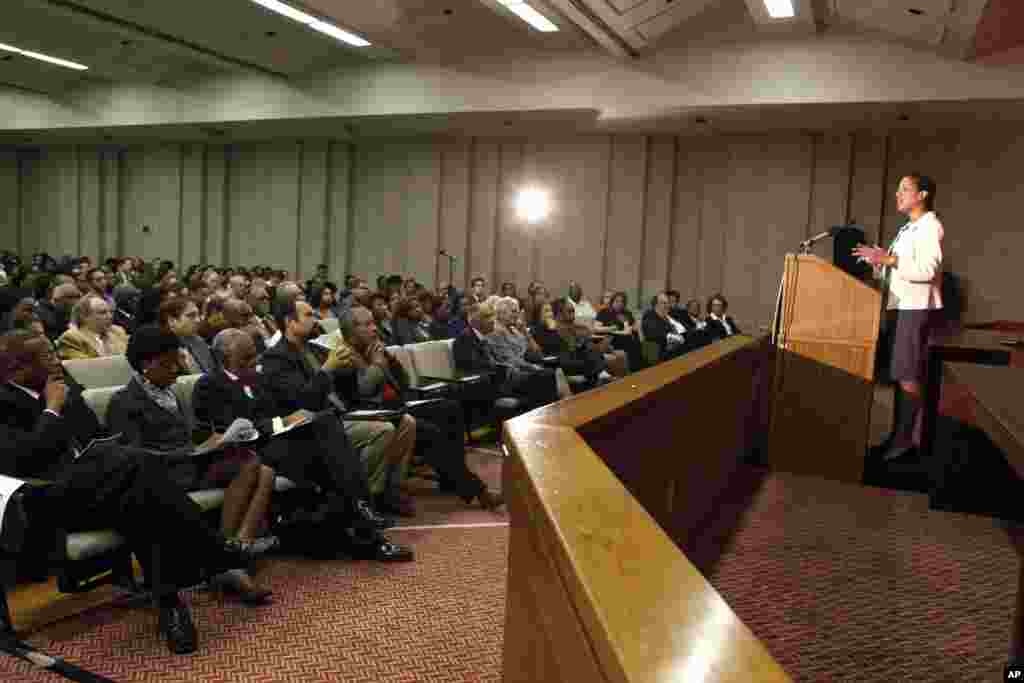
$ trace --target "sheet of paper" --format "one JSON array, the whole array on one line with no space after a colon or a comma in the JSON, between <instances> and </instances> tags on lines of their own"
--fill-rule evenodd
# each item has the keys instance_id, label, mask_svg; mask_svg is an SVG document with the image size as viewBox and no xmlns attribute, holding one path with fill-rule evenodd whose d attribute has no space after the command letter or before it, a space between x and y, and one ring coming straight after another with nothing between
<instances>
[{"instance_id":1,"label":"sheet of paper","mask_svg":"<svg viewBox=\"0 0 1024 683\"><path fill-rule=\"evenodd\" d=\"M4 475L0 475L0 528L2 530L4 517L8 503L15 492L27 482Z\"/></svg>"},{"instance_id":2,"label":"sheet of paper","mask_svg":"<svg viewBox=\"0 0 1024 683\"><path fill-rule=\"evenodd\" d=\"M243 418L236 418L224 433L223 444L243 442L255 440L258 436L254 426L250 420Z\"/></svg>"}]
</instances>

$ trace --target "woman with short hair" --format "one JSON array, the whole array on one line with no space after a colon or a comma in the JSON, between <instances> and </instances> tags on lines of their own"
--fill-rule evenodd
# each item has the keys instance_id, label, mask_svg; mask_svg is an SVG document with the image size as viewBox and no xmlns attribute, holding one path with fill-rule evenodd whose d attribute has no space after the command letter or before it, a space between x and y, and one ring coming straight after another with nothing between
<instances>
[{"instance_id":1,"label":"woman with short hair","mask_svg":"<svg viewBox=\"0 0 1024 683\"><path fill-rule=\"evenodd\" d=\"M647 363L644 358L640 338L640 325L628 308L628 299L626 293L621 290L613 294L607 307L598 314L596 318L595 331L611 335L613 349L625 351L629 364L630 371L635 371L647 367Z\"/></svg>"}]
</instances>

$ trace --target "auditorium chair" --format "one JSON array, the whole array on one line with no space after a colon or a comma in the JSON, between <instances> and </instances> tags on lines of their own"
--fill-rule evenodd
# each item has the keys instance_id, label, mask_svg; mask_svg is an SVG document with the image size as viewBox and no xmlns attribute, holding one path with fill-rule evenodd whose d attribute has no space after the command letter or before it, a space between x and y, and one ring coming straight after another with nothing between
<instances>
[{"instance_id":1,"label":"auditorium chair","mask_svg":"<svg viewBox=\"0 0 1024 683\"><path fill-rule=\"evenodd\" d=\"M417 378L422 382L443 382L451 385L456 392L455 396L464 403L467 433L473 429L488 423L493 423L500 434L500 423L521 411L521 401L513 397L496 397L486 411L479 415L475 415L473 410L467 409L478 403L472 400L473 391L479 391L483 383L490 378L485 375L475 375L460 377L455 364L453 349L454 340L433 340L407 346Z\"/></svg>"},{"instance_id":2,"label":"auditorium chair","mask_svg":"<svg viewBox=\"0 0 1024 683\"><path fill-rule=\"evenodd\" d=\"M123 385L129 383L132 377L132 370L125 355L113 355L91 359L66 360L61 363L66 371L84 389Z\"/></svg>"}]
</instances>

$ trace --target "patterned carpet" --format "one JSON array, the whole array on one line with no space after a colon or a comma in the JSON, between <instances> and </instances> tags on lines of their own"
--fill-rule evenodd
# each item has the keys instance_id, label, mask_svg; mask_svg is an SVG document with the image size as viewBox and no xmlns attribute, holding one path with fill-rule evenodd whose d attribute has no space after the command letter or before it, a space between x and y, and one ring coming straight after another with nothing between
<instances>
[{"instance_id":1,"label":"patterned carpet","mask_svg":"<svg viewBox=\"0 0 1024 683\"><path fill-rule=\"evenodd\" d=\"M693 559L738 615L766 645L783 667L798 681L1000 681L1009 643L1019 560L1011 538L1017 531L989 518L929 511L925 496L786 475L770 475L750 469L744 483L738 481L729 504L722 504L715 524L693 550Z\"/></svg>"},{"instance_id":2,"label":"patterned carpet","mask_svg":"<svg viewBox=\"0 0 1024 683\"><path fill-rule=\"evenodd\" d=\"M416 562L389 565L341 560L324 562L284 557L265 562L258 578L276 591L273 605L251 609L199 589L182 594L192 607L200 637L200 651L190 656L172 656L156 634L156 611L109 605L92 609L29 634L26 639L37 648L117 681L393 681L500 681L507 554L506 513L485 512L454 498L424 491L419 494L420 515L403 523L414 525L488 525L468 528L398 529L388 532L393 539L415 547ZM56 681L61 679L6 656L0 656L0 681ZM500 490L500 459L486 449L473 449L468 461L495 490Z\"/></svg>"}]
</instances>

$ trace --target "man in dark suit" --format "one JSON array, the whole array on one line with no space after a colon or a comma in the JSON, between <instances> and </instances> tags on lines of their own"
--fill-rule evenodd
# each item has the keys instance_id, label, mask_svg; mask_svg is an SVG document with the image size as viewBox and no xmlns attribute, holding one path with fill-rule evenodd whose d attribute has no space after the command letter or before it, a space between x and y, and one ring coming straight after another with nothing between
<instances>
[{"instance_id":1,"label":"man in dark suit","mask_svg":"<svg viewBox=\"0 0 1024 683\"><path fill-rule=\"evenodd\" d=\"M177 586L194 582L199 568L212 572L246 565L252 550L247 544L227 539L202 519L201 508L170 480L163 461L147 453L112 443L89 445L92 439L104 435L97 419L76 390L69 390L61 377L60 367L46 338L21 329L0 336L0 468L0 472L12 477L43 479L53 482L31 497L27 510L34 533L49 534L58 527L68 531L113 528L125 536L149 577L161 577L153 592L160 611L159 625L173 653L184 653L196 650L196 634L188 608L178 601Z\"/></svg>"},{"instance_id":2,"label":"man in dark suit","mask_svg":"<svg viewBox=\"0 0 1024 683\"><path fill-rule=\"evenodd\" d=\"M399 407L408 411L416 432L416 451L439 475L442 489L454 491L468 503L477 498L483 508L490 510L503 504L503 498L490 492L477 475L468 469L465 459L465 424L461 406L454 401L440 398L422 401L410 406L406 402L414 397L409 394L409 377L402 365L381 343L373 314L363 306L354 306L342 319L340 325L343 337L336 351L339 367L352 369L355 376L354 394L349 400L367 402L376 407Z\"/></svg>"},{"instance_id":3,"label":"man in dark suit","mask_svg":"<svg viewBox=\"0 0 1024 683\"><path fill-rule=\"evenodd\" d=\"M659 361L664 361L678 356L684 353L686 340L685 327L680 323L674 320L668 315L669 301L666 293L661 293L652 298L651 308L644 313L641 321L644 340L657 344Z\"/></svg>"},{"instance_id":4,"label":"man in dark suit","mask_svg":"<svg viewBox=\"0 0 1024 683\"><path fill-rule=\"evenodd\" d=\"M498 364L484 337L495 330L496 312L493 306L485 304L471 304L467 312L469 326L456 337L452 347L456 368L462 373L492 373L492 385L497 396L512 396L522 399L530 409L558 401L557 388L547 375L539 373L517 373L513 376Z\"/></svg>"},{"instance_id":5,"label":"man in dark suit","mask_svg":"<svg viewBox=\"0 0 1024 683\"><path fill-rule=\"evenodd\" d=\"M251 420L263 439L256 447L263 462L298 484L322 488L330 498L332 511L348 523L371 529L383 529L394 525L391 521L376 514L369 503L370 495L361 465L340 423L330 415L315 420L310 424L273 438L274 433L306 421L306 413L300 410L282 416L260 382L257 348L251 335L243 330L229 329L220 333L224 366L198 380L193 395L193 405L197 421L210 427L214 432L222 432L237 418Z\"/></svg>"},{"instance_id":6,"label":"man in dark suit","mask_svg":"<svg viewBox=\"0 0 1024 683\"><path fill-rule=\"evenodd\" d=\"M275 301L275 318L283 337L261 356L260 385L273 403L277 414L284 415L300 410L319 412L343 405L335 392L335 383L339 374L336 360L332 354L319 369L306 346L316 323L311 305L302 300ZM388 471L399 470L414 446L407 433L400 433L387 423L342 423L349 441L365 462L380 463ZM412 549L388 541L376 531L370 536L363 534L349 535L348 551L355 556L383 560L412 560Z\"/></svg>"},{"instance_id":7,"label":"man in dark suit","mask_svg":"<svg viewBox=\"0 0 1024 683\"><path fill-rule=\"evenodd\" d=\"M741 333L741 331L731 316L727 316L728 303L722 294L715 294L708 300L707 309L708 314L706 323L711 336L716 339L721 339Z\"/></svg>"}]
</instances>

